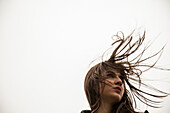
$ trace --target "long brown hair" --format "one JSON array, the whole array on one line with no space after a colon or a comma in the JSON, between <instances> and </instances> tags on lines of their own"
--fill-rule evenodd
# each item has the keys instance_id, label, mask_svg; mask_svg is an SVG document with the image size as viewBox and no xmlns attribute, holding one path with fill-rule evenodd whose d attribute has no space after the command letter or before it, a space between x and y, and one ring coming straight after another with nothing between
<instances>
[{"instance_id":1,"label":"long brown hair","mask_svg":"<svg viewBox=\"0 0 170 113\"><path fill-rule=\"evenodd\" d=\"M117 45L113 51L109 59L105 61L103 61L92 67L88 72L85 78L84 87L86 95L87 98L91 108L92 113L96 112L99 108L101 104L101 95L105 85L108 85L103 81L106 79L102 74L102 72L107 70L109 68L116 70L123 76L124 81L129 88L130 90L129 92L126 88L124 94L120 102L115 106L114 105L114 109L113 113L136 113L133 107L132 102L135 102L135 106L136 106L136 102L134 97L136 97L142 102L149 106L154 107L160 107L156 105L161 102L153 100L152 100L143 95L148 95L152 97L159 98L165 97L169 95L168 93L159 90L155 88L145 84L142 82L140 77L142 74L142 72L146 71L152 68L160 69L164 70L161 68L159 68L155 66L158 60L157 60L151 65L141 64L145 61L148 60L153 57L161 55L164 48L164 46L161 50L154 54L146 58L142 59L142 57L144 53L150 45L145 47L141 52L130 60L129 61L129 56L131 56L139 49L143 42L145 38L145 30L142 36L139 35L139 38L135 41L131 41L133 40L133 36L134 30L132 33L125 38L123 33L122 32L118 32L114 37L118 37L116 41L112 43L112 47L113 46ZM130 80L136 82L140 85L142 85L152 90L159 92L161 95L152 94L148 92L142 90L134 86L130 81ZM148 69L142 70L140 69L140 67L145 67ZM102 88L98 87L100 82L102 84Z\"/></svg>"}]
</instances>

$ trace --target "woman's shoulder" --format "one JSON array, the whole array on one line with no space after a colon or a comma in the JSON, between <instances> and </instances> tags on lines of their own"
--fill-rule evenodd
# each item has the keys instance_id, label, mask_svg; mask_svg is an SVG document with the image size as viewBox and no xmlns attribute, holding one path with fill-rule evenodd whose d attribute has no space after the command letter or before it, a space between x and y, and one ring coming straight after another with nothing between
<instances>
[{"instance_id":1,"label":"woman's shoulder","mask_svg":"<svg viewBox=\"0 0 170 113\"><path fill-rule=\"evenodd\" d=\"M146 110L143 112L135 112L138 113L150 113Z\"/></svg>"},{"instance_id":2,"label":"woman's shoulder","mask_svg":"<svg viewBox=\"0 0 170 113\"><path fill-rule=\"evenodd\" d=\"M81 113L91 113L91 111L89 110L82 110ZM146 109L145 112L135 112L138 113L149 113Z\"/></svg>"},{"instance_id":3,"label":"woman's shoulder","mask_svg":"<svg viewBox=\"0 0 170 113\"><path fill-rule=\"evenodd\" d=\"M144 113L149 113L146 109Z\"/></svg>"},{"instance_id":4,"label":"woman's shoulder","mask_svg":"<svg viewBox=\"0 0 170 113\"><path fill-rule=\"evenodd\" d=\"M91 113L91 111L89 110L82 110L81 113Z\"/></svg>"}]
</instances>

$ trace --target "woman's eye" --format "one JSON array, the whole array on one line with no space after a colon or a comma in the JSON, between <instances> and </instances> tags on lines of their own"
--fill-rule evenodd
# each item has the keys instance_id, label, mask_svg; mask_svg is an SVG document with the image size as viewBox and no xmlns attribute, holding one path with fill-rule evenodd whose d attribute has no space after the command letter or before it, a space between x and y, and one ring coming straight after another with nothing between
<instances>
[{"instance_id":1,"label":"woman's eye","mask_svg":"<svg viewBox=\"0 0 170 113\"><path fill-rule=\"evenodd\" d=\"M107 74L108 77L112 77L113 79L114 75L112 74Z\"/></svg>"}]
</instances>

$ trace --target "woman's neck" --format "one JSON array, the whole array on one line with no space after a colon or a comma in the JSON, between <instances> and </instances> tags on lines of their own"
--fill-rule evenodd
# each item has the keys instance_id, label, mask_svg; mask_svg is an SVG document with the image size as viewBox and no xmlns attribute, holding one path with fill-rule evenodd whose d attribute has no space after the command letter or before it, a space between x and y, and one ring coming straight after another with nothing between
<instances>
[{"instance_id":1,"label":"woman's neck","mask_svg":"<svg viewBox=\"0 0 170 113\"><path fill-rule=\"evenodd\" d=\"M96 113L111 113L113 110L113 105L106 103L104 103L102 102L99 108Z\"/></svg>"}]
</instances>

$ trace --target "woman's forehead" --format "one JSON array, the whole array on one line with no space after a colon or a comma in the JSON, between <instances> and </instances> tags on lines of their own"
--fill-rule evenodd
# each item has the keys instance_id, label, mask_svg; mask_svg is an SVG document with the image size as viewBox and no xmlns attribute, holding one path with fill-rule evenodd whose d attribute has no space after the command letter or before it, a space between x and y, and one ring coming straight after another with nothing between
<instances>
[{"instance_id":1,"label":"woman's forehead","mask_svg":"<svg viewBox=\"0 0 170 113\"><path fill-rule=\"evenodd\" d=\"M112 68L107 68L106 71L105 69L103 73L110 73L118 75L120 75L120 70Z\"/></svg>"}]
</instances>

